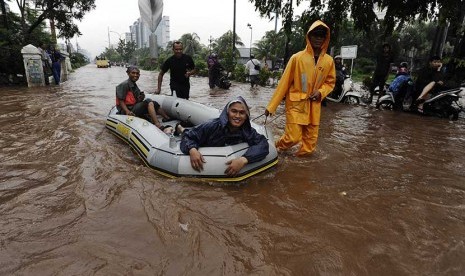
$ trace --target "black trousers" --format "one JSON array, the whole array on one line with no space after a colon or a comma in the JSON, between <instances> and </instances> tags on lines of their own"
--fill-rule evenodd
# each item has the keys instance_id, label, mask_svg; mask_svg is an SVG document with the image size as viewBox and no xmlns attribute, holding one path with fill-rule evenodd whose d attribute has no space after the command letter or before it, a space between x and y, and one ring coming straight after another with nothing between
<instances>
[{"instance_id":1,"label":"black trousers","mask_svg":"<svg viewBox=\"0 0 465 276\"><path fill-rule=\"evenodd\" d=\"M170 88L173 94L175 90L176 95L178 98L189 99L190 88L190 84L182 84L172 83L171 82L170 87Z\"/></svg>"}]
</instances>

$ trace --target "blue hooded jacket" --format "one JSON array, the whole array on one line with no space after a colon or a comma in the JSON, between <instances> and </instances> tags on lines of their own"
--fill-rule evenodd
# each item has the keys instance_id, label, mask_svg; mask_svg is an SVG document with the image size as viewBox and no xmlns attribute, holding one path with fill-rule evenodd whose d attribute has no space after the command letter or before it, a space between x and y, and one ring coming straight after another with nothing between
<instances>
[{"instance_id":1,"label":"blue hooded jacket","mask_svg":"<svg viewBox=\"0 0 465 276\"><path fill-rule=\"evenodd\" d=\"M180 146L181 151L185 154L189 154L189 150L193 148L206 147L220 147L238 144L243 142L247 142L249 147L243 156L251 163L259 161L265 158L269 152L269 147L268 142L265 136L259 133L251 126L248 106L243 98L239 96L238 98L229 102L224 108L219 118L204 123L193 128L188 131L184 132ZM240 128L239 131L231 132L228 127L228 109L231 104L236 102L240 102L245 106L247 114L247 118L244 123Z\"/></svg>"}]
</instances>

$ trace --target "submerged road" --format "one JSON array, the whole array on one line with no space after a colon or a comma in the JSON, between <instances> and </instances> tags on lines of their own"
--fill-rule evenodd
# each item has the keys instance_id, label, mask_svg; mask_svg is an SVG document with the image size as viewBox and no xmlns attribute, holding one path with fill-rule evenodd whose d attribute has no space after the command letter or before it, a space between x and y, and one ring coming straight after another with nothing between
<instances>
[{"instance_id":1,"label":"submerged road","mask_svg":"<svg viewBox=\"0 0 465 276\"><path fill-rule=\"evenodd\" d=\"M94 64L75 71L68 81L58 86L29 89L14 87L1 88L0 118L0 275L465 275L465 117L455 121L332 103L323 109L317 152L312 157L297 159L289 153L280 155L278 166L236 185L196 182L186 179L168 179L147 168L128 146L105 129L105 116L115 102L115 86L126 78L125 68L97 69ZM207 78L192 78L191 100L222 108L231 97L243 95L251 107L252 118L260 115L273 92L271 88L250 89L247 84L234 83L230 90L209 90ZM155 91L157 73L142 71L139 87L147 92ZM281 106L270 125L277 139L283 131L285 120ZM165 77L162 93L168 93L168 73Z\"/></svg>"}]
</instances>

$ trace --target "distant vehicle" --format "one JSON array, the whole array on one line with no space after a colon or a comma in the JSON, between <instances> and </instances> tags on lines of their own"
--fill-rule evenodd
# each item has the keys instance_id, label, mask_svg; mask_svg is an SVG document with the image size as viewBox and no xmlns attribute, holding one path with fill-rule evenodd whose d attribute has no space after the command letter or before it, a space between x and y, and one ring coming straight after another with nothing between
<instances>
[{"instance_id":1,"label":"distant vehicle","mask_svg":"<svg viewBox=\"0 0 465 276\"><path fill-rule=\"evenodd\" d=\"M110 61L103 55L99 55L101 56L96 56L96 64L98 68L107 68L111 67Z\"/></svg>"},{"instance_id":2,"label":"distant vehicle","mask_svg":"<svg viewBox=\"0 0 465 276\"><path fill-rule=\"evenodd\" d=\"M105 59L97 59L96 63L98 68L109 68L110 66L109 60Z\"/></svg>"}]
</instances>

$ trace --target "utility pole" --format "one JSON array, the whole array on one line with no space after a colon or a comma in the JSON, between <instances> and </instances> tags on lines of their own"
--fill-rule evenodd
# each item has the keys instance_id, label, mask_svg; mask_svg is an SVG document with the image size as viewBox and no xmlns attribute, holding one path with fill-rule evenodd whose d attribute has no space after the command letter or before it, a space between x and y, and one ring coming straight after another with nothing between
<instances>
[{"instance_id":1,"label":"utility pole","mask_svg":"<svg viewBox=\"0 0 465 276\"><path fill-rule=\"evenodd\" d=\"M112 48L111 47L110 38L110 31L108 26L108 46L109 44L108 49Z\"/></svg>"},{"instance_id":2,"label":"utility pole","mask_svg":"<svg viewBox=\"0 0 465 276\"><path fill-rule=\"evenodd\" d=\"M233 28L232 49L232 57L234 63L235 50L236 38L236 0L234 0L234 4L233 23Z\"/></svg>"},{"instance_id":3,"label":"utility pole","mask_svg":"<svg viewBox=\"0 0 465 276\"><path fill-rule=\"evenodd\" d=\"M278 8L276 8L275 15L276 13L275 20L275 33L277 33L277 25L279 13Z\"/></svg>"},{"instance_id":4,"label":"utility pole","mask_svg":"<svg viewBox=\"0 0 465 276\"><path fill-rule=\"evenodd\" d=\"M250 57L252 53L252 26L249 22L247 25L248 29L249 27L251 31L250 40L249 56Z\"/></svg>"}]
</instances>

